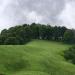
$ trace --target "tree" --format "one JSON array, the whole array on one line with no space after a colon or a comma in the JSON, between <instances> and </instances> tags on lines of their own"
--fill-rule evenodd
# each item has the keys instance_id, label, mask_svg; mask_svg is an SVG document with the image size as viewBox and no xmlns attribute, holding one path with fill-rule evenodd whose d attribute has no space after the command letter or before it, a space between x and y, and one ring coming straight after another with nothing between
<instances>
[{"instance_id":1,"label":"tree","mask_svg":"<svg viewBox=\"0 0 75 75\"><path fill-rule=\"evenodd\" d=\"M8 31L9 30L5 29L1 31L1 35L6 35L6 34Z\"/></svg>"},{"instance_id":2,"label":"tree","mask_svg":"<svg viewBox=\"0 0 75 75\"><path fill-rule=\"evenodd\" d=\"M6 40L6 37L4 35L0 35L0 45L3 45L5 40Z\"/></svg>"},{"instance_id":3,"label":"tree","mask_svg":"<svg viewBox=\"0 0 75 75\"><path fill-rule=\"evenodd\" d=\"M46 25L41 25L39 29L39 37L42 39L46 39Z\"/></svg>"},{"instance_id":4,"label":"tree","mask_svg":"<svg viewBox=\"0 0 75 75\"><path fill-rule=\"evenodd\" d=\"M21 38L25 43L31 40L32 38L32 31L29 26L27 26L22 28L17 32L17 36L15 37Z\"/></svg>"},{"instance_id":5,"label":"tree","mask_svg":"<svg viewBox=\"0 0 75 75\"><path fill-rule=\"evenodd\" d=\"M64 34L64 42L69 43L75 43L75 35L73 31L74 30L67 30Z\"/></svg>"},{"instance_id":6,"label":"tree","mask_svg":"<svg viewBox=\"0 0 75 75\"><path fill-rule=\"evenodd\" d=\"M49 25L47 25L46 28L45 32L46 30L46 39L48 40L52 40L53 34L53 27L52 27Z\"/></svg>"},{"instance_id":7,"label":"tree","mask_svg":"<svg viewBox=\"0 0 75 75\"><path fill-rule=\"evenodd\" d=\"M64 27L60 27L60 34L61 32L60 36L63 37L65 32L66 32L67 28L63 26Z\"/></svg>"},{"instance_id":8,"label":"tree","mask_svg":"<svg viewBox=\"0 0 75 75\"><path fill-rule=\"evenodd\" d=\"M32 31L32 33L33 37L32 35L33 39L39 39L39 24L32 23L30 26L30 27Z\"/></svg>"},{"instance_id":9,"label":"tree","mask_svg":"<svg viewBox=\"0 0 75 75\"><path fill-rule=\"evenodd\" d=\"M15 37L8 37L4 42L4 44L9 45L16 45L20 44L20 41Z\"/></svg>"},{"instance_id":10,"label":"tree","mask_svg":"<svg viewBox=\"0 0 75 75\"><path fill-rule=\"evenodd\" d=\"M49 40L62 41L63 40L68 43L74 43L75 41L75 30L70 30L72 29L68 30L66 27L62 27L58 26L53 27L49 25L45 25L33 23L32 24L28 25L30 24L25 24L13 27L10 27L7 31L7 29L2 30L0 37L0 42L3 42L4 43L3 39L5 39L5 40L10 38L11 37L15 37L18 41L19 39L20 44L24 44L28 42L32 39L42 39Z\"/></svg>"}]
</instances>

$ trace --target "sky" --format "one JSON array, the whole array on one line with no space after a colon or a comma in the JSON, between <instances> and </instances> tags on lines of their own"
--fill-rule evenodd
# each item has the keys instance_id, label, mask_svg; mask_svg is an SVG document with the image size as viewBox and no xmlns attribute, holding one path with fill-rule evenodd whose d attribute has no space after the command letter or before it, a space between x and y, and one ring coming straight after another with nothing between
<instances>
[{"instance_id":1,"label":"sky","mask_svg":"<svg viewBox=\"0 0 75 75\"><path fill-rule=\"evenodd\" d=\"M69 28L75 28L75 0L0 0L0 31L6 28L8 28L16 25L20 25L25 23L30 24L34 22L37 23L46 24L65 26Z\"/></svg>"}]
</instances>

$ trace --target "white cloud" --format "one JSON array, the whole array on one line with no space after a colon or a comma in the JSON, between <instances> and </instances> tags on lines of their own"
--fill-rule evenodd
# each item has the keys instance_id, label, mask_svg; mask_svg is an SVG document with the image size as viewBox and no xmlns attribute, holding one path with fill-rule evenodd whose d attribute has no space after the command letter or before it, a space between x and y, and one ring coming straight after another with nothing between
<instances>
[{"instance_id":1,"label":"white cloud","mask_svg":"<svg viewBox=\"0 0 75 75\"><path fill-rule=\"evenodd\" d=\"M43 23L50 24L48 23L55 24L63 24L68 27L70 28L71 27L75 27L74 25L75 19L75 7L74 9L75 5L73 4L75 4L74 0L0 0L0 30L4 29L5 28L9 28L9 27L17 25L17 24L30 23L34 22L39 23Z\"/></svg>"},{"instance_id":2,"label":"white cloud","mask_svg":"<svg viewBox=\"0 0 75 75\"><path fill-rule=\"evenodd\" d=\"M62 12L59 16L59 20L61 20L61 24L63 24L69 28L75 28L75 7L74 9L75 5L75 2L73 1L68 3L67 3L64 10Z\"/></svg>"},{"instance_id":3,"label":"white cloud","mask_svg":"<svg viewBox=\"0 0 75 75\"><path fill-rule=\"evenodd\" d=\"M26 17L28 22L30 23L33 22L38 23L42 22L43 18L42 16L38 14L34 11L27 13Z\"/></svg>"}]
</instances>

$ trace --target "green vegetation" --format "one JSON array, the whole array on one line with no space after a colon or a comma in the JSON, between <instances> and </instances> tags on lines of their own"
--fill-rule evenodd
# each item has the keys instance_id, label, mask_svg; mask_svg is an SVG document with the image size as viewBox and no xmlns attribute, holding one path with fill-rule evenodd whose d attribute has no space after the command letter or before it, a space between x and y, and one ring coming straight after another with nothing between
<instances>
[{"instance_id":1,"label":"green vegetation","mask_svg":"<svg viewBox=\"0 0 75 75\"><path fill-rule=\"evenodd\" d=\"M68 49L69 50L64 51L64 56L66 59L67 60L74 64L75 64L75 46L72 47Z\"/></svg>"},{"instance_id":2,"label":"green vegetation","mask_svg":"<svg viewBox=\"0 0 75 75\"><path fill-rule=\"evenodd\" d=\"M65 27L63 27L57 26L53 27L49 25L45 25L32 23L33 24L28 25L28 24L21 25L9 28L10 29L5 29L1 31L0 38L0 43L1 45L5 45L10 44L11 45L20 44L24 44L32 40L33 39L49 40L59 41L63 41L65 32L67 31L65 30L69 30ZM11 41L14 40L15 39L15 41ZM66 40L66 35L65 38Z\"/></svg>"},{"instance_id":3,"label":"green vegetation","mask_svg":"<svg viewBox=\"0 0 75 75\"><path fill-rule=\"evenodd\" d=\"M11 44L16 45L20 43L20 41L15 37L9 37L5 40L4 44L10 45Z\"/></svg>"},{"instance_id":4,"label":"green vegetation","mask_svg":"<svg viewBox=\"0 0 75 75\"><path fill-rule=\"evenodd\" d=\"M66 30L66 32L64 34L64 42L71 44L75 43L75 31L73 30Z\"/></svg>"},{"instance_id":5,"label":"green vegetation","mask_svg":"<svg viewBox=\"0 0 75 75\"><path fill-rule=\"evenodd\" d=\"M60 41L61 41L65 43L71 44L75 44L75 30L71 29L67 29L67 28L63 26L64 27L56 26L52 27L51 25L46 25L31 23L33 24L28 25L30 24L18 25L20 26L10 27L12 28L2 30L0 36L0 45L18 45L16 44L21 45L22 45L26 43L27 43L33 39L49 40Z\"/></svg>"},{"instance_id":6,"label":"green vegetation","mask_svg":"<svg viewBox=\"0 0 75 75\"><path fill-rule=\"evenodd\" d=\"M74 65L70 63L64 59L64 51L70 48L72 46L70 45L64 44L60 42L45 41L41 40L33 40L33 41L25 45L0 45L0 74L9 75L75 75L75 65Z\"/></svg>"}]
</instances>

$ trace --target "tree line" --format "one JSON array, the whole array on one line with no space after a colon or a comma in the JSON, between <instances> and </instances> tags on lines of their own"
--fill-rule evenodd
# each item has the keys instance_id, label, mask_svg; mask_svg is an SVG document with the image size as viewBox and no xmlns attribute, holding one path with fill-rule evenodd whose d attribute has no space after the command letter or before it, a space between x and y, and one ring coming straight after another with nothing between
<instances>
[{"instance_id":1,"label":"tree line","mask_svg":"<svg viewBox=\"0 0 75 75\"><path fill-rule=\"evenodd\" d=\"M32 24L28 25L30 24L25 24L13 27L10 27L12 28L2 30L0 34L0 45L17 45L21 44L19 45L24 44L32 40L33 39L50 40L57 41L62 41L66 43L71 43L71 44L75 43L75 30L71 29L67 29L67 28L63 26L63 27L58 26L54 26L54 27L50 25L45 25L33 23Z\"/></svg>"}]
</instances>

